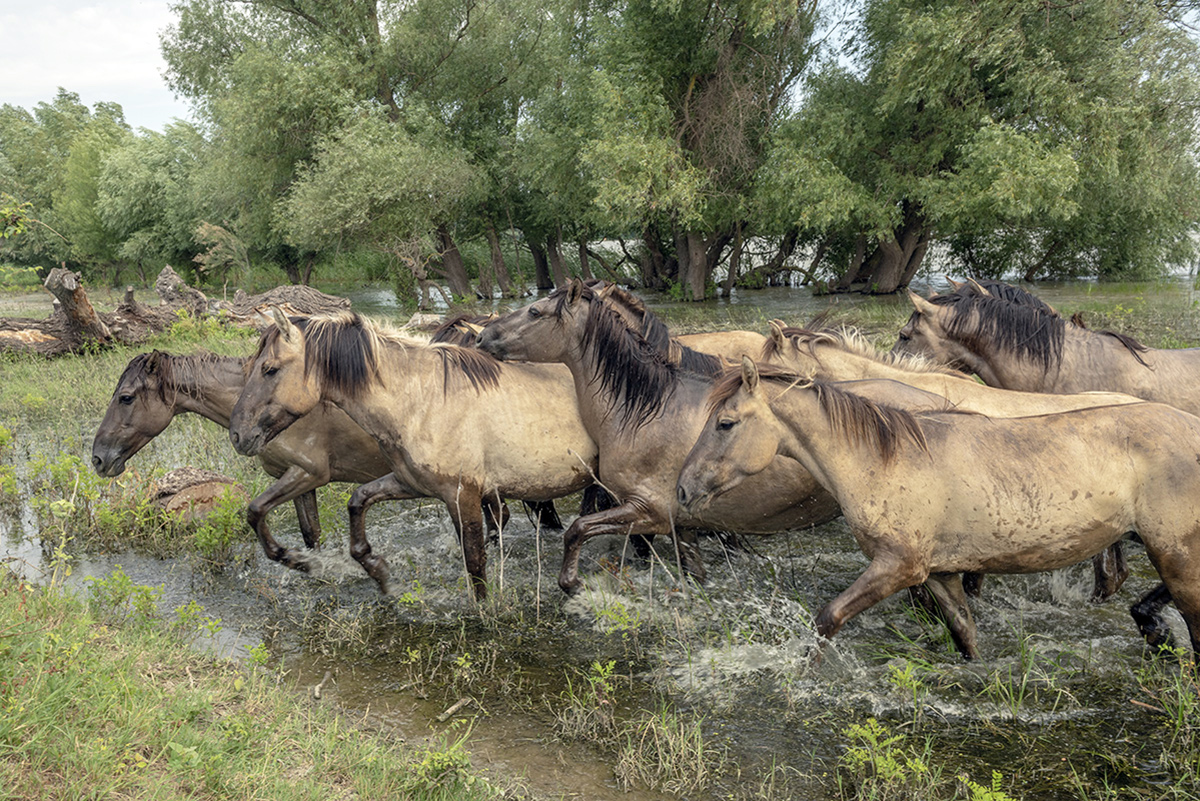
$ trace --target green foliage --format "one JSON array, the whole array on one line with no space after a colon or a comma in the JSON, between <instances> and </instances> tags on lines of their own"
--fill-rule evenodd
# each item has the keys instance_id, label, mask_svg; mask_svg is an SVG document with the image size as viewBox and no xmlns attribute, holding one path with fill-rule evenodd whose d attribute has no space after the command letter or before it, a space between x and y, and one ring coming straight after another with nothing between
<instances>
[{"instance_id":1,"label":"green foliage","mask_svg":"<svg viewBox=\"0 0 1200 801\"><path fill-rule=\"evenodd\" d=\"M619 737L618 759L615 771L620 782L627 788L636 786L652 788L680 795L701 792L712 785L728 767L727 750L711 742L704 733L701 719L682 714L664 704L654 713L647 713L625 725Z\"/></svg>"},{"instance_id":2,"label":"green foliage","mask_svg":"<svg viewBox=\"0 0 1200 801\"><path fill-rule=\"evenodd\" d=\"M235 545L245 542L247 530L245 506L245 500L238 492L228 491L219 497L213 509L206 513L195 526L192 537L197 552L211 561L220 564L228 564L232 559Z\"/></svg>"},{"instance_id":3,"label":"green foliage","mask_svg":"<svg viewBox=\"0 0 1200 801\"><path fill-rule=\"evenodd\" d=\"M926 799L936 797L935 790L941 781L939 771L930 765L930 748L928 742L920 751L912 745L904 734L892 732L875 718L868 718L866 722L852 724L845 732L849 741L839 763L839 784L844 798L869 799L876 801L896 801Z\"/></svg>"},{"instance_id":4,"label":"green foliage","mask_svg":"<svg viewBox=\"0 0 1200 801\"><path fill-rule=\"evenodd\" d=\"M110 574L103 578L92 576L87 577L89 608L97 617L113 625L126 625L147 626L158 619L157 604L163 593L164 587L151 587L135 584L120 565L116 565Z\"/></svg>"}]
</instances>

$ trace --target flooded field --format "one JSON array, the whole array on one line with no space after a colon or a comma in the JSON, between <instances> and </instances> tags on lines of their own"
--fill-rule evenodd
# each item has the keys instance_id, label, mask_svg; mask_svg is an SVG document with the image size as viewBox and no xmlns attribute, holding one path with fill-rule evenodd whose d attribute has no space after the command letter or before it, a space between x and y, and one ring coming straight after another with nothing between
<instances>
[{"instance_id":1,"label":"flooded field","mask_svg":"<svg viewBox=\"0 0 1200 801\"><path fill-rule=\"evenodd\" d=\"M1129 546L1132 576L1115 598L1093 605L1091 565L1029 576L988 577L974 607L983 660L962 662L941 626L924 618L901 593L852 620L831 643L819 650L811 618L867 565L842 521L768 537L705 536L700 543L709 578L703 586L680 580L671 543L658 541L650 564L638 564L622 538L596 538L582 549L586 591L570 599L557 588L561 533L536 527L519 504L487 555L493 593L482 604L471 599L454 531L441 504L432 501L379 504L368 513L368 537L392 568L393 596L385 599L346 552L344 506L350 488L336 484L319 491L326 545L308 575L265 560L250 531L219 561L182 553L166 557L109 545L85 550L64 541L65 528L32 500L46 467L76 454L86 466L93 434L121 369L115 366L91 417L64 423L37 413L11 422L17 441L7 457L21 489L19 501L0 508L0 559L37 580L65 567L80 589L118 568L136 583L164 587L159 606L167 612L194 600L222 624L205 645L239 659L267 649L267 668L304 691L395 737L463 739L475 766L531 797L599 799L1082 798L1199 798L1195 685L1178 674L1176 661L1150 658L1126 610L1158 581L1139 546ZM886 348L908 312L904 298L816 297L799 287L744 293L729 301L682 306L648 295L650 305L680 331L740 327L763 330L771 317L800 324L827 310L834 322L858 323ZM1094 328L1117 327L1157 346L1196 345L1200 337L1191 277L1151 285L1045 284L1037 294L1066 313L1084 310ZM135 457L117 484L130 489L153 474L186 464L236 476L255 494L271 483L252 460L236 456L221 427L185 415ZM271 513L273 533L288 544L300 545L296 516L289 505ZM56 490L82 508L92 485L105 492L110 482L90 476ZM360 296L354 304L366 313L403 317L378 296ZM578 512L578 496L557 503L565 523ZM1178 642L1187 642L1180 618L1172 616Z\"/></svg>"}]
</instances>

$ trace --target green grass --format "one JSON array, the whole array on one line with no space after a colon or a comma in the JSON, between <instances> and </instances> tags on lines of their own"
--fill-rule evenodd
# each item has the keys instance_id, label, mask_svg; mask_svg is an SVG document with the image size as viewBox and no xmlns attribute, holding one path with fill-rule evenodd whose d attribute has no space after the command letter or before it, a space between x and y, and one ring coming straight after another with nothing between
<instances>
[{"instance_id":1,"label":"green grass","mask_svg":"<svg viewBox=\"0 0 1200 801\"><path fill-rule=\"evenodd\" d=\"M100 581L87 601L54 585L35 588L0 570L0 782L6 797L28 799L95 798L196 798L317 799L346 798L483 799L501 797L500 790L474 775L460 741L406 742L382 732L370 732L294 690L284 677L262 666L247 667L199 653L189 641L215 625L194 610L182 618L194 625L169 626L154 614L153 589L133 587L118 575Z\"/></svg>"}]
</instances>

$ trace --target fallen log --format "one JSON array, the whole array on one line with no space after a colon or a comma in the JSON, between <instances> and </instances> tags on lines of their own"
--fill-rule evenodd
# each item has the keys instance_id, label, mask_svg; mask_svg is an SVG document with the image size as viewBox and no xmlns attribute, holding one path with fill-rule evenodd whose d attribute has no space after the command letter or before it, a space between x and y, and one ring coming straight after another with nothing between
<instances>
[{"instance_id":1,"label":"fallen log","mask_svg":"<svg viewBox=\"0 0 1200 801\"><path fill-rule=\"evenodd\" d=\"M212 317L226 324L263 328L271 323L269 307L278 306L290 315L303 316L350 309L349 299L327 295L309 287L285 285L251 297L238 289L233 301L210 299L200 291L188 285L169 265L156 278L155 287L160 299L158 307L136 301L132 287L127 287L124 297L112 313L98 313L89 300L79 274L62 268L52 269L43 285L54 298L52 315L46 319L0 318L0 351L12 351L52 357L115 344L139 345L155 334L166 330L183 315L195 318Z\"/></svg>"}]
</instances>

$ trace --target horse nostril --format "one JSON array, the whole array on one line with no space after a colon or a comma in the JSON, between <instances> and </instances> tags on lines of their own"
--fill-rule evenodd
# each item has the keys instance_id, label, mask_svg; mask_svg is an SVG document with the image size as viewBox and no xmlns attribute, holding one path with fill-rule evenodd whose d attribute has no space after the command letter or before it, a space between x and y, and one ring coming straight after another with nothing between
<instances>
[{"instance_id":1,"label":"horse nostril","mask_svg":"<svg viewBox=\"0 0 1200 801\"><path fill-rule=\"evenodd\" d=\"M94 468L98 470L102 465L102 460L98 455L93 455L92 460L92 464Z\"/></svg>"},{"instance_id":2,"label":"horse nostril","mask_svg":"<svg viewBox=\"0 0 1200 801\"><path fill-rule=\"evenodd\" d=\"M233 445L236 446L240 443L240 435L236 431L230 430L230 438Z\"/></svg>"},{"instance_id":3,"label":"horse nostril","mask_svg":"<svg viewBox=\"0 0 1200 801\"><path fill-rule=\"evenodd\" d=\"M677 497L679 502L681 506L686 506L688 498L688 494L686 489L680 484L677 488Z\"/></svg>"}]
</instances>

